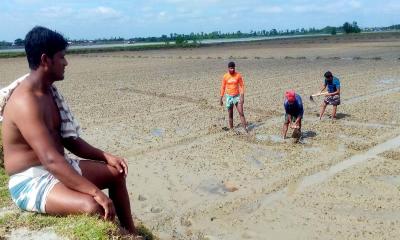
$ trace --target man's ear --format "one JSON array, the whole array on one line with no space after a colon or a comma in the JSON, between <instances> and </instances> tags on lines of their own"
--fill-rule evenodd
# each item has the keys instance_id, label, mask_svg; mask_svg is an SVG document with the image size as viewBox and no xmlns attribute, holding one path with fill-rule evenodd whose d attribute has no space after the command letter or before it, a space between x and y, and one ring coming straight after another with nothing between
<instances>
[{"instance_id":1,"label":"man's ear","mask_svg":"<svg viewBox=\"0 0 400 240\"><path fill-rule=\"evenodd\" d=\"M48 66L49 66L50 59L47 55L43 53L41 56L41 58L40 65L46 68Z\"/></svg>"}]
</instances>

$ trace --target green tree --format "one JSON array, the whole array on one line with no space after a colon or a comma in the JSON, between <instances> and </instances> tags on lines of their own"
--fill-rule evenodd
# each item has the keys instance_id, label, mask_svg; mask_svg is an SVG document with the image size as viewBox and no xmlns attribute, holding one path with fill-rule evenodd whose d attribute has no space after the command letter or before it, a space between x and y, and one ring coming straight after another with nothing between
<instances>
[{"instance_id":1,"label":"green tree","mask_svg":"<svg viewBox=\"0 0 400 240\"><path fill-rule=\"evenodd\" d=\"M182 35L178 35L175 39L175 44L181 46L186 44L187 42L185 39Z\"/></svg>"},{"instance_id":2,"label":"green tree","mask_svg":"<svg viewBox=\"0 0 400 240\"><path fill-rule=\"evenodd\" d=\"M14 41L14 45L19 46L23 46L24 44L24 40L21 39L19 38Z\"/></svg>"},{"instance_id":3,"label":"green tree","mask_svg":"<svg viewBox=\"0 0 400 240\"><path fill-rule=\"evenodd\" d=\"M352 29L354 33L360 33L361 31L361 30L358 26L356 21L353 21L352 25Z\"/></svg>"},{"instance_id":4,"label":"green tree","mask_svg":"<svg viewBox=\"0 0 400 240\"><path fill-rule=\"evenodd\" d=\"M358 27L357 22L353 21L353 23L351 24L347 22L346 21L343 25L343 30L346 34L351 33L360 33L361 31L362 30Z\"/></svg>"}]
</instances>

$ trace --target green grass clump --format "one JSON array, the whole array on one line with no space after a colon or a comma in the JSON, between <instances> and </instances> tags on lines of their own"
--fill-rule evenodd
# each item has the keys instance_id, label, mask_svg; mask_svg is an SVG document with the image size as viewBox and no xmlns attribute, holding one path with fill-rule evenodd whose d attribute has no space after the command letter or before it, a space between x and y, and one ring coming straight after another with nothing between
<instances>
[{"instance_id":1,"label":"green grass clump","mask_svg":"<svg viewBox=\"0 0 400 240\"><path fill-rule=\"evenodd\" d=\"M4 161L3 148L1 136L1 130L0 133L0 208L7 206L11 203L11 201L8 189L8 176L5 171L4 166Z\"/></svg>"},{"instance_id":2,"label":"green grass clump","mask_svg":"<svg viewBox=\"0 0 400 240\"><path fill-rule=\"evenodd\" d=\"M22 57L26 56L25 52L1 52L0 54L0 58L13 58Z\"/></svg>"},{"instance_id":3,"label":"green grass clump","mask_svg":"<svg viewBox=\"0 0 400 240\"><path fill-rule=\"evenodd\" d=\"M93 216L79 215L64 217L59 217L33 213L21 212L6 214L4 217L0 219L0 232L6 232L10 229L22 228L24 227L33 230L38 230L50 227L58 234L69 239L81 239L86 240L95 239L99 240L114 239L118 239L122 238L119 234L117 226L111 222L99 220L98 218Z\"/></svg>"},{"instance_id":4,"label":"green grass clump","mask_svg":"<svg viewBox=\"0 0 400 240\"><path fill-rule=\"evenodd\" d=\"M153 235L151 231L143 225L141 224L140 224L136 226L137 228L137 232L138 230L139 235L145 238L145 240L154 240L158 239L157 237Z\"/></svg>"},{"instance_id":5,"label":"green grass clump","mask_svg":"<svg viewBox=\"0 0 400 240\"><path fill-rule=\"evenodd\" d=\"M27 228L31 230L41 230L47 228L51 228L59 235L69 239L90 240L124 239L127 238L120 234L117 224L109 221L102 220L95 216L81 215L73 215L65 217L50 216L42 214L18 211L13 213L6 214L4 217L0 218L0 235L5 236L11 229L23 228ZM139 234L147 240L153 240L158 239L143 225L139 224L137 227Z\"/></svg>"},{"instance_id":6,"label":"green grass clump","mask_svg":"<svg viewBox=\"0 0 400 240\"><path fill-rule=\"evenodd\" d=\"M8 189L8 177L6 173L5 172L4 168L0 167L0 208L8 206L11 204L11 200Z\"/></svg>"}]
</instances>

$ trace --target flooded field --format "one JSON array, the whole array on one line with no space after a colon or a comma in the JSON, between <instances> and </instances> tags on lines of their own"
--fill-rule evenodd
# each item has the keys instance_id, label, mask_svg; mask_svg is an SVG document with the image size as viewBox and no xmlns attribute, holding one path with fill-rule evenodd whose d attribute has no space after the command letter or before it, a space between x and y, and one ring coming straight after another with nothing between
<instances>
[{"instance_id":1,"label":"flooded field","mask_svg":"<svg viewBox=\"0 0 400 240\"><path fill-rule=\"evenodd\" d=\"M400 232L400 43L397 39L362 42L316 42L308 39L303 41L296 40L232 44L191 49L75 55L68 56L69 63L64 81L57 83L83 128L83 138L96 146L126 157L129 161L130 170L128 180L133 210L138 218L163 239L396 239ZM234 112L235 131L224 131L227 124L227 113L218 103L221 78L230 60L236 61L237 70L243 74L246 86L244 111L251 130L247 136L242 131L238 114ZM293 88L302 96L305 109L302 138L298 144L291 139L283 140L280 135L284 118L283 101L284 90ZM308 96L319 91L323 80L323 73L329 70L341 80L342 103L338 108L338 120L330 120L331 107L327 108L326 116L320 121L318 115L322 98L316 98L316 102L309 101ZM0 86L5 85L28 71L25 58L0 59Z\"/></svg>"}]
</instances>

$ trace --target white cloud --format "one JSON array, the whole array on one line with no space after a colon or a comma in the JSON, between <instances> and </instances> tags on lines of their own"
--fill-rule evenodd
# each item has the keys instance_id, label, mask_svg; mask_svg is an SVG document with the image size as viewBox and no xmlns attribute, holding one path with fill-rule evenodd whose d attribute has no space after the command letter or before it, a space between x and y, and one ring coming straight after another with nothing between
<instances>
[{"instance_id":1,"label":"white cloud","mask_svg":"<svg viewBox=\"0 0 400 240\"><path fill-rule=\"evenodd\" d=\"M309 5L299 5L291 7L292 11L299 13L316 12L323 11L324 7L311 4L307 4Z\"/></svg>"},{"instance_id":2,"label":"white cloud","mask_svg":"<svg viewBox=\"0 0 400 240\"><path fill-rule=\"evenodd\" d=\"M88 12L94 14L99 17L102 18L110 19L111 18L118 18L122 16L122 15L119 11L113 10L115 9L108 7L101 6L91 9L89 9Z\"/></svg>"},{"instance_id":3,"label":"white cloud","mask_svg":"<svg viewBox=\"0 0 400 240\"><path fill-rule=\"evenodd\" d=\"M42 0L14 0L12 1L16 4L24 4L22 5L29 4L36 4L42 2Z\"/></svg>"},{"instance_id":4,"label":"white cloud","mask_svg":"<svg viewBox=\"0 0 400 240\"><path fill-rule=\"evenodd\" d=\"M350 1L349 0L349 5L353 8L355 9L360 8L361 8L362 5L360 1L354 0Z\"/></svg>"},{"instance_id":5,"label":"white cloud","mask_svg":"<svg viewBox=\"0 0 400 240\"><path fill-rule=\"evenodd\" d=\"M395 11L400 11L400 2L391 2L387 4L385 8L388 10L390 10L394 12Z\"/></svg>"},{"instance_id":6,"label":"white cloud","mask_svg":"<svg viewBox=\"0 0 400 240\"><path fill-rule=\"evenodd\" d=\"M362 5L360 1L356 0L346 1L348 0L337 0L337 1L315 4L314 3L310 4L296 5L291 7L287 7L292 11L298 13L333 13L335 14L339 13L350 12L354 10L355 9L361 9Z\"/></svg>"},{"instance_id":7,"label":"white cloud","mask_svg":"<svg viewBox=\"0 0 400 240\"><path fill-rule=\"evenodd\" d=\"M257 8L256 7L255 12L264 13L279 13L283 12L283 8L279 6L262 6Z\"/></svg>"},{"instance_id":8,"label":"white cloud","mask_svg":"<svg viewBox=\"0 0 400 240\"><path fill-rule=\"evenodd\" d=\"M51 6L53 7L48 7L40 9L38 13L40 17L51 18L63 18L69 16L71 16L74 12L71 8L67 8L55 6Z\"/></svg>"}]
</instances>

